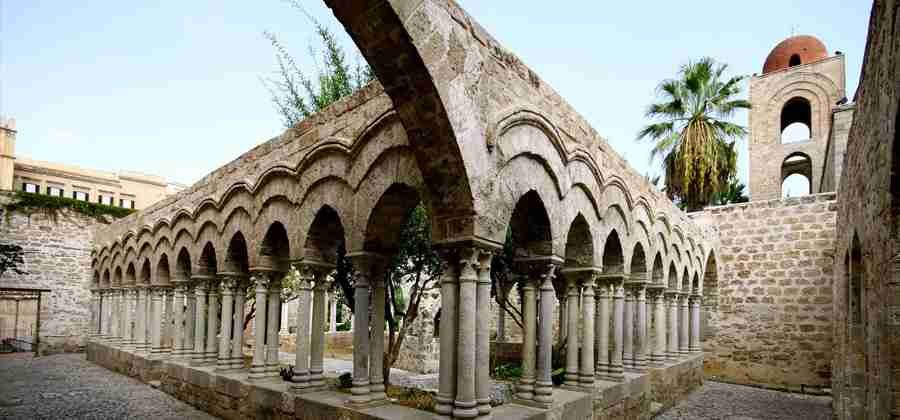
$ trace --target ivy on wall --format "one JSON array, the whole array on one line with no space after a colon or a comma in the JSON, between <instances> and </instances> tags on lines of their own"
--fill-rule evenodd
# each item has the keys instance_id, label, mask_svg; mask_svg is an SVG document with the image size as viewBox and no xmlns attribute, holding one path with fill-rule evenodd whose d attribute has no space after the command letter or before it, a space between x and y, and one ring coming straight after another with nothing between
<instances>
[{"instance_id":1,"label":"ivy on wall","mask_svg":"<svg viewBox=\"0 0 900 420\"><path fill-rule=\"evenodd\" d=\"M51 217L55 218L61 210L68 209L98 220L105 223L104 216L110 216L114 218L122 218L134 212L136 210L116 207L97 203L93 203L67 198L18 191L13 194L13 199L3 207L7 210L7 218L14 211L18 211L26 213L40 212L46 214Z\"/></svg>"}]
</instances>

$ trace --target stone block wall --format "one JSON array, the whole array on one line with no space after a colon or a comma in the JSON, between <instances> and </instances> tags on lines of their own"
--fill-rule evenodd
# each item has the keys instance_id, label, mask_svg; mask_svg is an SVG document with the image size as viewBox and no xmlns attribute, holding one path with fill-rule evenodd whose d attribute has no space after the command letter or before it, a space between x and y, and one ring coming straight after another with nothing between
<instances>
[{"instance_id":1,"label":"stone block wall","mask_svg":"<svg viewBox=\"0 0 900 420\"><path fill-rule=\"evenodd\" d=\"M709 377L737 383L759 385L773 388L815 392L830 386L832 350L832 302L833 258L836 212L835 194L829 193L779 200L764 201L709 208L694 219L719 230L720 238L716 273L707 273L704 283L703 342L705 374Z\"/></svg>"},{"instance_id":2,"label":"stone block wall","mask_svg":"<svg viewBox=\"0 0 900 420\"><path fill-rule=\"evenodd\" d=\"M96 219L63 209L55 215L38 212L27 214L20 211L8 211L4 205L11 199L6 196L0 196L0 241L22 246L24 250L24 266L20 267L28 274L5 273L0 280L0 287L42 288L52 290L42 295L40 332L42 354L82 351L90 320L90 308L91 250L95 227L100 223Z\"/></svg>"}]
</instances>

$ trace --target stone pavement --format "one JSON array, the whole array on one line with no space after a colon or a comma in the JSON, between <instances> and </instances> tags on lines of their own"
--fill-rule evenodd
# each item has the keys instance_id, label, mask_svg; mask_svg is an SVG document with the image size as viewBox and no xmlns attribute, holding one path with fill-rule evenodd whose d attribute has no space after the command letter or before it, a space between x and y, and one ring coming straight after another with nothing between
<instances>
[{"instance_id":1,"label":"stone pavement","mask_svg":"<svg viewBox=\"0 0 900 420\"><path fill-rule=\"evenodd\" d=\"M62 354L37 358L0 358L0 418L9 419L210 419L215 418L139 381L110 371L86 361L84 354Z\"/></svg>"},{"instance_id":2,"label":"stone pavement","mask_svg":"<svg viewBox=\"0 0 900 420\"><path fill-rule=\"evenodd\" d=\"M816 420L828 420L832 418L831 397L814 396L775 391L745 386L706 381L703 386L679 404L654 419L657 420Z\"/></svg>"}]
</instances>

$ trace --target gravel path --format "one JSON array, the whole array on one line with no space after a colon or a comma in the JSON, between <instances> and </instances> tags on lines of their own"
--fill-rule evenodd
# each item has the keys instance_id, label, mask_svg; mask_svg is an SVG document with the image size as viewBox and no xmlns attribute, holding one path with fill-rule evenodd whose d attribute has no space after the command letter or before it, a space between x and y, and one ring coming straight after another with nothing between
<instances>
[{"instance_id":1,"label":"gravel path","mask_svg":"<svg viewBox=\"0 0 900 420\"><path fill-rule=\"evenodd\" d=\"M655 420L777 420L828 420L832 418L831 397L802 395L761 389L751 387L706 381L700 389L694 392L683 402L655 418Z\"/></svg>"},{"instance_id":2,"label":"gravel path","mask_svg":"<svg viewBox=\"0 0 900 420\"><path fill-rule=\"evenodd\" d=\"M0 418L7 419L210 419L215 418L139 381L110 371L86 361L84 354L66 354L35 358L0 358Z\"/></svg>"}]
</instances>

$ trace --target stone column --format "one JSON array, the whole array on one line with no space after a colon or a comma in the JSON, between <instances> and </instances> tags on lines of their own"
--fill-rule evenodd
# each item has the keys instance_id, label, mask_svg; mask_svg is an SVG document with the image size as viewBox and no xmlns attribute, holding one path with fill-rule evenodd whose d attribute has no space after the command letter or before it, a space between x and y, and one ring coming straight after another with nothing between
<instances>
[{"instance_id":1,"label":"stone column","mask_svg":"<svg viewBox=\"0 0 900 420\"><path fill-rule=\"evenodd\" d=\"M701 295L696 290L690 300L690 321L691 321L689 349L690 353L701 353L700 340L700 305Z\"/></svg>"},{"instance_id":2,"label":"stone column","mask_svg":"<svg viewBox=\"0 0 900 420\"><path fill-rule=\"evenodd\" d=\"M188 360L192 359L194 354L196 319L197 310L196 305L196 295L192 284L187 282L185 289L185 300L186 305L184 315L184 327L185 331L184 344L183 359Z\"/></svg>"},{"instance_id":3,"label":"stone column","mask_svg":"<svg viewBox=\"0 0 900 420\"><path fill-rule=\"evenodd\" d=\"M517 389L517 398L525 400L534 400L534 394L535 375L536 319L536 305L535 284L537 279L529 275L524 278L523 295L523 323L522 368L522 374Z\"/></svg>"},{"instance_id":4,"label":"stone column","mask_svg":"<svg viewBox=\"0 0 900 420\"><path fill-rule=\"evenodd\" d=\"M233 320L234 288L236 282L234 277L223 273L220 283L220 289L222 297L221 330L218 358L216 366L216 370L228 370L232 368L232 359L231 354Z\"/></svg>"},{"instance_id":5,"label":"stone column","mask_svg":"<svg viewBox=\"0 0 900 420\"><path fill-rule=\"evenodd\" d=\"M194 317L195 322L194 327L194 345L192 355L191 363L199 365L205 361L206 347L206 315L207 293L207 276L198 275L191 278L195 283L194 289L195 293L195 307L196 311Z\"/></svg>"},{"instance_id":6,"label":"stone column","mask_svg":"<svg viewBox=\"0 0 900 420\"><path fill-rule=\"evenodd\" d=\"M307 264L301 263L294 267L299 271L297 287L297 310L296 321L297 325L296 332L296 345L294 370L292 378L292 391L297 392L307 392L310 385L310 322L310 298L312 286L311 282L315 280L313 268Z\"/></svg>"},{"instance_id":7,"label":"stone column","mask_svg":"<svg viewBox=\"0 0 900 420\"><path fill-rule=\"evenodd\" d=\"M651 364L654 366L663 366L666 356L666 332L667 326L663 296L663 288L660 286L651 289L650 297L653 316L654 330L655 335L654 338L651 356Z\"/></svg>"},{"instance_id":8,"label":"stone column","mask_svg":"<svg viewBox=\"0 0 900 420\"><path fill-rule=\"evenodd\" d=\"M634 360L634 369L638 372L645 372L647 367L647 318L646 289L643 283L637 289L637 298L636 302L637 316L636 350Z\"/></svg>"},{"instance_id":9,"label":"stone column","mask_svg":"<svg viewBox=\"0 0 900 420\"><path fill-rule=\"evenodd\" d=\"M279 328L278 332L279 336L286 335L290 335L289 328L289 310L288 305L284 304L286 305L281 305L280 310L280 315Z\"/></svg>"},{"instance_id":10,"label":"stone column","mask_svg":"<svg viewBox=\"0 0 900 420\"><path fill-rule=\"evenodd\" d=\"M581 362L580 385L593 391L595 375L594 349L595 341L595 324L594 326L596 308L594 287L595 279L595 275L592 271L584 274L583 281L583 287L582 302L583 312L582 316L583 322L583 333L581 353Z\"/></svg>"},{"instance_id":11,"label":"stone column","mask_svg":"<svg viewBox=\"0 0 900 420\"><path fill-rule=\"evenodd\" d=\"M534 400L541 405L548 408L552 405L553 400L552 365L552 323L554 300L554 291L552 281L555 276L556 265L548 264L543 275L542 284L540 288L541 296L540 306L541 326L539 334L539 345L540 353L537 358L537 372L535 386L535 395Z\"/></svg>"},{"instance_id":12,"label":"stone column","mask_svg":"<svg viewBox=\"0 0 900 420\"><path fill-rule=\"evenodd\" d=\"M92 339L97 336L98 329L97 322L99 318L98 313L99 290L93 288L91 289L90 312L90 321L88 331L88 337Z\"/></svg>"},{"instance_id":13,"label":"stone column","mask_svg":"<svg viewBox=\"0 0 900 420\"><path fill-rule=\"evenodd\" d=\"M279 324L281 312L281 283L285 273L277 273L270 283L268 291L268 301L267 305L268 313L268 318L266 324L267 331L266 342L266 375L272 377L278 377L280 369L279 352L280 347L279 330Z\"/></svg>"},{"instance_id":14,"label":"stone column","mask_svg":"<svg viewBox=\"0 0 900 420\"><path fill-rule=\"evenodd\" d=\"M204 361L208 364L215 364L218 356L218 337L220 324L219 311L218 280L214 277L210 277L208 281L207 325L206 344Z\"/></svg>"},{"instance_id":15,"label":"stone column","mask_svg":"<svg viewBox=\"0 0 900 420\"><path fill-rule=\"evenodd\" d=\"M476 323L477 276L478 260L475 250L463 248L460 254L459 296L457 314L457 367L456 375L457 385L453 413L453 418L474 418L478 414L475 390Z\"/></svg>"},{"instance_id":16,"label":"stone column","mask_svg":"<svg viewBox=\"0 0 900 420\"><path fill-rule=\"evenodd\" d=\"M625 336L624 333L624 288L623 279L620 275L613 285L615 292L613 296L613 352L610 360L609 373L609 379L615 381L621 381L624 379L623 350Z\"/></svg>"},{"instance_id":17,"label":"stone column","mask_svg":"<svg viewBox=\"0 0 900 420\"><path fill-rule=\"evenodd\" d=\"M439 334L440 353L439 366L439 388L435 399L436 403L435 412L441 416L447 417L452 416L453 404L456 394L456 328L457 314L458 282L459 273L458 260L449 254L443 254L445 271L441 278L441 300Z\"/></svg>"},{"instance_id":18,"label":"stone column","mask_svg":"<svg viewBox=\"0 0 900 420\"><path fill-rule=\"evenodd\" d=\"M635 294L636 290L629 285L626 285L625 290L623 330L624 328L623 355L624 369L628 371L633 371L634 367L633 359L634 357L634 324Z\"/></svg>"},{"instance_id":19,"label":"stone column","mask_svg":"<svg viewBox=\"0 0 900 420\"><path fill-rule=\"evenodd\" d=\"M100 296L100 305L99 330L98 335L102 341L107 338L107 330L106 326L108 322L108 317L107 312L108 308L108 293L106 290L102 290L99 292Z\"/></svg>"},{"instance_id":20,"label":"stone column","mask_svg":"<svg viewBox=\"0 0 900 420\"><path fill-rule=\"evenodd\" d=\"M126 350L132 350L134 344L132 322L132 314L133 298L134 294L130 288L123 289L123 304L122 313L124 330L122 335L123 337L122 348Z\"/></svg>"},{"instance_id":21,"label":"stone column","mask_svg":"<svg viewBox=\"0 0 900 420\"><path fill-rule=\"evenodd\" d=\"M146 311L148 293L149 289L145 286L141 285L136 289L137 303L135 310L136 320L135 333L135 352L142 354L146 354L149 350L147 341L146 340L146 329L147 321L146 317L147 309Z\"/></svg>"},{"instance_id":22,"label":"stone column","mask_svg":"<svg viewBox=\"0 0 900 420\"><path fill-rule=\"evenodd\" d=\"M173 319L174 315L173 313L174 307L174 289L170 286L165 289L163 297L164 299L164 323L162 347L163 353L167 355L171 355L173 351L173 337L174 323Z\"/></svg>"},{"instance_id":23,"label":"stone column","mask_svg":"<svg viewBox=\"0 0 900 420\"><path fill-rule=\"evenodd\" d=\"M244 369L244 363L243 349L244 343L244 320L245 316L246 284L246 276L244 273L241 277L236 278L233 291L234 295L234 312L232 322L233 341L231 357L231 367L234 369Z\"/></svg>"},{"instance_id":24,"label":"stone column","mask_svg":"<svg viewBox=\"0 0 900 420\"><path fill-rule=\"evenodd\" d=\"M156 359L160 358L162 355L162 345L161 341L162 329L162 298L165 291L159 287L154 287L149 290L150 295L151 309L150 333L151 339L150 357Z\"/></svg>"},{"instance_id":25,"label":"stone column","mask_svg":"<svg viewBox=\"0 0 900 420\"><path fill-rule=\"evenodd\" d=\"M372 294L373 301L371 305L373 309L370 328L371 333L370 343L371 347L370 352L370 366L369 371L370 379L369 391L370 389L369 401L380 401L387 398L385 391L383 372L383 365L385 349L384 344L385 309L386 299L385 273L380 269L372 272L373 283Z\"/></svg>"},{"instance_id":26,"label":"stone column","mask_svg":"<svg viewBox=\"0 0 900 420\"><path fill-rule=\"evenodd\" d=\"M176 281L174 289L173 306L173 322L172 343L173 349L172 356L177 359L185 356L185 328L184 300L186 285L184 281Z\"/></svg>"},{"instance_id":27,"label":"stone column","mask_svg":"<svg viewBox=\"0 0 900 420\"><path fill-rule=\"evenodd\" d=\"M567 308L566 312L568 337L566 343L566 363L564 379L564 385L571 387L579 387L579 377L578 328L578 318L579 308L577 307L579 292L579 287L577 283L576 274L572 272L565 275L565 280L567 287L567 292L565 301Z\"/></svg>"},{"instance_id":28,"label":"stone column","mask_svg":"<svg viewBox=\"0 0 900 420\"><path fill-rule=\"evenodd\" d=\"M689 317L688 296L686 293L681 293L679 304L681 311L680 317L679 342L678 352L682 355L687 355L689 352L689 325L690 321Z\"/></svg>"},{"instance_id":29,"label":"stone column","mask_svg":"<svg viewBox=\"0 0 900 420\"><path fill-rule=\"evenodd\" d=\"M265 270L256 271L251 274L251 280L255 285L255 302L256 306L254 320L254 351L252 363L248 379L253 380L258 380L266 377L266 363L265 342L266 336L265 331L267 298L270 280L273 273Z\"/></svg>"},{"instance_id":30,"label":"stone column","mask_svg":"<svg viewBox=\"0 0 900 420\"><path fill-rule=\"evenodd\" d=\"M600 379L605 379L609 376L610 358L609 344L610 304L610 299L612 295L610 291L609 283L606 278L602 276L598 278L597 285L598 313L597 324L595 327L597 335L596 339L598 356L596 369L595 378Z\"/></svg>"},{"instance_id":31,"label":"stone column","mask_svg":"<svg viewBox=\"0 0 900 420\"><path fill-rule=\"evenodd\" d=\"M325 327L326 296L328 285L326 276L331 270L321 270L316 277L316 284L313 290L313 299L312 330L310 349L310 387L314 389L321 389L325 386L324 369Z\"/></svg>"},{"instance_id":32,"label":"stone column","mask_svg":"<svg viewBox=\"0 0 900 420\"><path fill-rule=\"evenodd\" d=\"M112 301L111 322L111 344L118 347L121 343L121 291L117 288L111 291L111 303Z\"/></svg>"},{"instance_id":33,"label":"stone column","mask_svg":"<svg viewBox=\"0 0 900 420\"><path fill-rule=\"evenodd\" d=\"M491 277L491 262L493 257L490 252L482 251L479 256L478 282L476 288L476 331L475 378L476 398L479 416L486 416L490 415L492 408L490 404L493 385L490 375L490 325L491 313L490 309Z\"/></svg>"},{"instance_id":34,"label":"stone column","mask_svg":"<svg viewBox=\"0 0 900 420\"><path fill-rule=\"evenodd\" d=\"M353 354L354 363L353 368L353 379L349 404L364 404L370 401L369 374L369 356L370 348L369 325L369 283L372 272L372 265L371 256L365 253L357 253L350 256L356 271L356 280L354 285L353 338L354 349Z\"/></svg>"},{"instance_id":35,"label":"stone column","mask_svg":"<svg viewBox=\"0 0 900 420\"><path fill-rule=\"evenodd\" d=\"M328 294L329 312L329 317L328 332L332 333L336 332L337 318L337 298L332 294Z\"/></svg>"},{"instance_id":36,"label":"stone column","mask_svg":"<svg viewBox=\"0 0 900 420\"><path fill-rule=\"evenodd\" d=\"M669 335L668 340L668 347L667 356L668 360L676 360L678 356L678 295L676 291L670 290L666 292L666 298L668 305L669 314L668 315L668 331Z\"/></svg>"}]
</instances>

